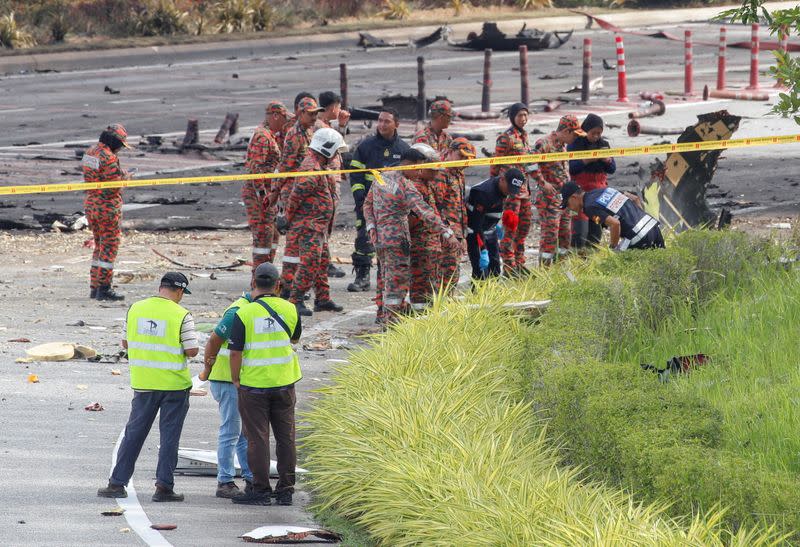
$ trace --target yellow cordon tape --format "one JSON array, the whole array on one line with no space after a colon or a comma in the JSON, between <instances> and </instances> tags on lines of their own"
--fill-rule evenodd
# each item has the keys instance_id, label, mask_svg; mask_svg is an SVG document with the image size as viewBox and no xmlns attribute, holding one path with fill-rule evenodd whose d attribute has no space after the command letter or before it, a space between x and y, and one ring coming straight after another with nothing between
<instances>
[{"instance_id":1,"label":"yellow cordon tape","mask_svg":"<svg viewBox=\"0 0 800 547\"><path fill-rule=\"evenodd\" d=\"M533 154L461 160L421 164L414 165L415 169L431 168L436 169L461 167L544 163L557 161L650 155L666 153L693 152L800 143L800 134L791 135L671 144L652 145L635 147L538 154ZM237 174L214 176L127 180L89 183L81 182L35 185L0 186L0 195L18 195L127 188L153 186L211 183L235 181L274 179L320 175L319 171L247 174ZM325 175L350 173L403 170L409 167L396 166L378 169L357 169L324 171ZM379 184L383 181L378 177Z\"/></svg>"}]
</instances>

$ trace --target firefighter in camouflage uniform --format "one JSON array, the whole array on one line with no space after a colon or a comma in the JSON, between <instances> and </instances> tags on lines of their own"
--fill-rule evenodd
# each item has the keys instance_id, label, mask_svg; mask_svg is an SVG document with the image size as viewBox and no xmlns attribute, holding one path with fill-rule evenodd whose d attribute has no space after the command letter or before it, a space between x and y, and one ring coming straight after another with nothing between
<instances>
[{"instance_id":1,"label":"firefighter in camouflage uniform","mask_svg":"<svg viewBox=\"0 0 800 547\"><path fill-rule=\"evenodd\" d=\"M94 248L90 271L90 299L118 301L125 298L112 289L113 270L120 243L121 235L122 198L119 187L99 190L88 190L84 203L85 214L94 239ZM131 177L120 167L117 154L121 148L127 147L127 132L121 124L111 124L101 134L98 143L88 149L81 160L85 183L125 180Z\"/></svg>"},{"instance_id":2,"label":"firefighter in camouflage uniform","mask_svg":"<svg viewBox=\"0 0 800 547\"><path fill-rule=\"evenodd\" d=\"M398 130L400 118L398 112L391 108L382 108L377 121L377 129L374 135L367 137L358 144L352 158L350 166L354 169L377 168L398 165L402 154L409 148L409 144L399 137ZM366 232L363 211L363 204L374 180L374 175L368 171L350 174L351 190L355 204L356 230L357 230L352 258L356 279L346 287L349 292L363 292L370 290L370 267L375 252Z\"/></svg>"},{"instance_id":3,"label":"firefighter in camouflage uniform","mask_svg":"<svg viewBox=\"0 0 800 547\"><path fill-rule=\"evenodd\" d=\"M504 272L512 274L525 272L525 242L530 230L532 217L531 194L527 182L516 195L511 195L505 198L502 220L504 236L500 243L500 248ZM509 118L512 125L505 131L499 135L496 142L495 157L521 155L530 154L528 134L524 128L528 121L529 109L524 103L515 103L509 109ZM490 167L490 175L495 176L503 174L511 165L495 165Z\"/></svg>"},{"instance_id":4,"label":"firefighter in camouflage uniform","mask_svg":"<svg viewBox=\"0 0 800 547\"><path fill-rule=\"evenodd\" d=\"M273 245L275 226L275 214L274 207L270 207L267 198L271 186L275 179L255 179L244 182L242 189L242 197L246 210L253 241L252 260L253 272L262 262L273 262L276 251ZM280 132L285 124L288 112L284 105L278 101L271 101L266 108L266 117L264 123L257 127L248 145L245 166L249 173L274 173L281 158L282 137Z\"/></svg>"},{"instance_id":5,"label":"firefighter in camouflage uniform","mask_svg":"<svg viewBox=\"0 0 800 547\"><path fill-rule=\"evenodd\" d=\"M446 246L455 247L459 244L452 230L443 223L434 209L429 206L408 178L416 175L414 168L401 171L391 171L378 175L364 202L364 215L368 236L375 247L378 260L378 291L376 299L378 314L377 321L381 323L393 320L405 310L404 302L410 287L411 269L409 222L409 214L412 210L426 224L433 227L443 238ZM408 166L429 161L421 151L412 148L403 152L400 164Z\"/></svg>"},{"instance_id":6,"label":"firefighter in camouflage uniform","mask_svg":"<svg viewBox=\"0 0 800 547\"><path fill-rule=\"evenodd\" d=\"M437 226L427 222L413 209L409 214L411 282L409 296L412 310L420 311L426 308L430 301L435 287L439 280L439 263L442 253L441 231L437 230ZM416 169L414 175L409 177L413 182L416 189L428 206L433 209L439 221L443 222L437 207L435 196L436 179L440 171L433 169ZM420 152L424 155L426 162L436 162L441 160L441 155L429 145L422 143L414 143L411 148ZM455 238L455 230L451 229Z\"/></svg>"},{"instance_id":7,"label":"firefighter in camouflage uniform","mask_svg":"<svg viewBox=\"0 0 800 547\"><path fill-rule=\"evenodd\" d=\"M299 265L292 281L290 292L290 301L295 304L299 315L309 316L313 313L304 306L304 296L313 286L315 293L314 311L343 311L342 307L331 301L327 273L330 260L328 238L332 230L337 199L338 175L323 174L331 168L331 163L345 143L341 135L332 128L324 128L316 131L311 139L305 159L300 167L300 171L318 171L320 175L309 175L297 177L287 200L285 212L291 238L299 250Z\"/></svg>"},{"instance_id":8,"label":"firefighter in camouflage uniform","mask_svg":"<svg viewBox=\"0 0 800 547\"><path fill-rule=\"evenodd\" d=\"M459 248L455 249L443 248L439 265L440 281L445 286L454 286L458 281L461 261L466 234L467 222L465 199L465 167L451 167L439 172L434 188L436 205L441 217L453 231L460 244ZM453 139L447 153L443 159L447 161L455 161L476 158L476 149L464 136Z\"/></svg>"},{"instance_id":9,"label":"firefighter in camouflage uniform","mask_svg":"<svg viewBox=\"0 0 800 547\"><path fill-rule=\"evenodd\" d=\"M561 188L570 180L567 160L530 165L529 172L536 182L538 187L536 206L539 214L540 232L539 260L541 265L546 266L550 265L556 257L567 253L571 243L571 219L561 208ZM565 115L560 120L556 130L536 142L533 152L539 154L566 152L566 146L572 144L578 136L586 136L585 132L581 129L577 119L574 115Z\"/></svg>"},{"instance_id":10,"label":"firefighter in camouflage uniform","mask_svg":"<svg viewBox=\"0 0 800 547\"><path fill-rule=\"evenodd\" d=\"M442 158L446 154L449 148L452 138L446 130L449 127L453 114L452 104L447 99L434 101L431 105L430 110L430 122L416 132L412 140L412 144L417 143L422 143L430 145Z\"/></svg>"},{"instance_id":11,"label":"firefighter in camouflage uniform","mask_svg":"<svg viewBox=\"0 0 800 547\"><path fill-rule=\"evenodd\" d=\"M286 134L281 160L278 172L297 172L306 155L306 151L311 139L318 114L322 109L318 106L316 100L310 97L304 97L298 103L298 110L297 121ZM285 216L284 209L296 179L292 177L281 179L275 179L276 183L271 187L269 201L270 205L277 205L277 224L279 229L285 230L284 226ZM283 255L282 276L284 290L290 287L300 260L300 251L294 238L287 234Z\"/></svg>"}]
</instances>

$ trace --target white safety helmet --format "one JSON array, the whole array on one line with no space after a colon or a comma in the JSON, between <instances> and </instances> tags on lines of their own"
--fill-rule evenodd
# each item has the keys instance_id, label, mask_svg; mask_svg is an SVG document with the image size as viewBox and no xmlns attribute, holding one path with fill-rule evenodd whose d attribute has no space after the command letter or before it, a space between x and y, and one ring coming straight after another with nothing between
<instances>
[{"instance_id":1,"label":"white safety helmet","mask_svg":"<svg viewBox=\"0 0 800 547\"><path fill-rule=\"evenodd\" d=\"M441 157L439 153L433 148L429 145L425 143L414 143L410 148L418 151L423 154L428 162L437 162L441 161Z\"/></svg>"},{"instance_id":2,"label":"white safety helmet","mask_svg":"<svg viewBox=\"0 0 800 547\"><path fill-rule=\"evenodd\" d=\"M319 153L329 159L335 156L338 151L346 146L342 135L337 131L331 128L322 128L313 133L309 148Z\"/></svg>"}]
</instances>

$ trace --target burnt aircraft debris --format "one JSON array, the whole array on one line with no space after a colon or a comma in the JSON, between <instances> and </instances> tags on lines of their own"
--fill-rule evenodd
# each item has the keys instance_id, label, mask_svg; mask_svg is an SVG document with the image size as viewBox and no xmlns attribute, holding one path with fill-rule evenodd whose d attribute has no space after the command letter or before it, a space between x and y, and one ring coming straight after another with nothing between
<instances>
[{"instance_id":1,"label":"burnt aircraft debris","mask_svg":"<svg viewBox=\"0 0 800 547\"><path fill-rule=\"evenodd\" d=\"M388 42L367 32L359 32L359 39L356 45L365 49L376 48L403 47L422 48L448 38L450 31L449 27L441 26L430 34L415 40L410 39L404 42Z\"/></svg>"},{"instance_id":2,"label":"burnt aircraft debris","mask_svg":"<svg viewBox=\"0 0 800 547\"><path fill-rule=\"evenodd\" d=\"M720 222L711 210L706 198L720 156L724 150L701 150L696 152L670 153L664 161L657 159L651 164L650 181L646 184L643 192L646 210L666 226L670 226L677 233L693 227L709 225ZM738 128L741 118L721 109L721 111L698 115L698 123L686 128L676 141L684 143L721 140L728 140Z\"/></svg>"},{"instance_id":3,"label":"burnt aircraft debris","mask_svg":"<svg viewBox=\"0 0 800 547\"><path fill-rule=\"evenodd\" d=\"M537 29L527 29L527 24L524 24L520 31L514 36L510 36L499 30L496 22L484 22L481 33L477 34L473 32L469 33L465 42L447 42L454 47L477 50L491 49L495 51L518 51L520 46L525 45L529 51L558 48L569 40L572 35L573 31L561 31L547 32Z\"/></svg>"}]
</instances>

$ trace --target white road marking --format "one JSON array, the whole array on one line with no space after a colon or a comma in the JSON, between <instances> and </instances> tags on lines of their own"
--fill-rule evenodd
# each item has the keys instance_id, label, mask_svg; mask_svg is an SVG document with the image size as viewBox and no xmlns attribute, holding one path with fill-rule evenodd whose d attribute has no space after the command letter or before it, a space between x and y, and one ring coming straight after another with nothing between
<instances>
[{"instance_id":1,"label":"white road marking","mask_svg":"<svg viewBox=\"0 0 800 547\"><path fill-rule=\"evenodd\" d=\"M20 108L16 109L0 110L0 114L18 113L23 112L27 112L35 110L34 108Z\"/></svg>"},{"instance_id":2,"label":"white road marking","mask_svg":"<svg viewBox=\"0 0 800 547\"><path fill-rule=\"evenodd\" d=\"M140 99L134 99L120 100L110 101L110 104L131 104L136 103L157 102L162 100L159 98L144 98Z\"/></svg>"},{"instance_id":3,"label":"white road marking","mask_svg":"<svg viewBox=\"0 0 800 547\"><path fill-rule=\"evenodd\" d=\"M117 503L124 511L124 515L131 529L148 545L152 547L171 547L172 544L165 539L160 532L154 530L150 527L152 523L147 516L139 502L132 479L126 488L128 494L128 498L117 498ZM125 429L123 428L116 442L112 456L111 469L110 476L116 464L117 456L124 435Z\"/></svg>"}]
</instances>

